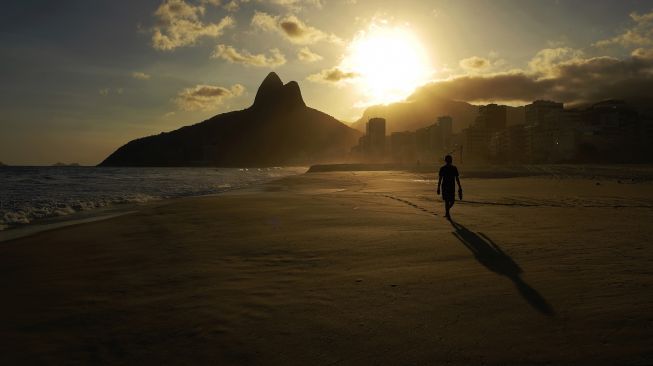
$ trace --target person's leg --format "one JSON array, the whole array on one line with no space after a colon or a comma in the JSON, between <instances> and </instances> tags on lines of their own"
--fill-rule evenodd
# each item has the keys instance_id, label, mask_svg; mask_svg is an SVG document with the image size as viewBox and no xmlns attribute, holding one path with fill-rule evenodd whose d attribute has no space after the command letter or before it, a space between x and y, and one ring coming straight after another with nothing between
<instances>
[{"instance_id":1,"label":"person's leg","mask_svg":"<svg viewBox=\"0 0 653 366\"><path fill-rule=\"evenodd\" d=\"M445 209L445 217L447 217L449 211L448 200L445 198L443 198L444 205Z\"/></svg>"},{"instance_id":2,"label":"person's leg","mask_svg":"<svg viewBox=\"0 0 653 366\"><path fill-rule=\"evenodd\" d=\"M451 220L451 217L450 212L449 212L454 205L455 201L455 198L451 198L449 201L449 206L448 215L447 215L450 220Z\"/></svg>"}]
</instances>

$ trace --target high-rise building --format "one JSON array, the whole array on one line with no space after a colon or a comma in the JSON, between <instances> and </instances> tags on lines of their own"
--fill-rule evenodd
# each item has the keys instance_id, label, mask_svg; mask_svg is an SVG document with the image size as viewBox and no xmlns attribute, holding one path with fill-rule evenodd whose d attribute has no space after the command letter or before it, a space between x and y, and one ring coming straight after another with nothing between
<instances>
[{"instance_id":1,"label":"high-rise building","mask_svg":"<svg viewBox=\"0 0 653 366\"><path fill-rule=\"evenodd\" d=\"M366 147L367 152L371 157L375 157L379 158L384 156L385 152L386 130L386 120L382 118L371 118L366 125L366 133L367 137L366 142Z\"/></svg>"},{"instance_id":2,"label":"high-rise building","mask_svg":"<svg viewBox=\"0 0 653 366\"><path fill-rule=\"evenodd\" d=\"M489 104L488 105L479 107L479 114L476 120L476 125L479 127L484 128L490 131L498 131L506 128L507 122L507 108L505 105Z\"/></svg>"},{"instance_id":3,"label":"high-rise building","mask_svg":"<svg viewBox=\"0 0 653 366\"><path fill-rule=\"evenodd\" d=\"M463 135L464 159L468 162L483 162L487 160L489 156L489 145L492 131L482 126L474 125L463 130Z\"/></svg>"},{"instance_id":4,"label":"high-rise building","mask_svg":"<svg viewBox=\"0 0 653 366\"><path fill-rule=\"evenodd\" d=\"M448 150L451 148L452 144L453 125L453 121L452 117L448 116L441 116L437 118L437 119L441 137L442 141L441 143L443 149Z\"/></svg>"},{"instance_id":5,"label":"high-rise building","mask_svg":"<svg viewBox=\"0 0 653 366\"><path fill-rule=\"evenodd\" d=\"M532 103L525 106L525 125L538 126L546 124L547 120L551 120L550 114L554 113L555 114L562 113L563 109L563 103L556 102L543 100L537 100Z\"/></svg>"},{"instance_id":6,"label":"high-rise building","mask_svg":"<svg viewBox=\"0 0 653 366\"><path fill-rule=\"evenodd\" d=\"M639 116L639 112L624 101L618 100L607 100L595 104L583 111L582 122L584 133L582 137L582 145L586 149L583 153L594 159L607 162L628 162L637 161L640 157L640 149L637 141L641 141L639 136L642 132L642 120Z\"/></svg>"},{"instance_id":7,"label":"high-rise building","mask_svg":"<svg viewBox=\"0 0 653 366\"><path fill-rule=\"evenodd\" d=\"M489 104L484 106L480 106L478 110L478 115L474 124L470 126L463 131L463 144L465 155L465 160L477 162L487 161L490 157L491 149L490 145L493 134L505 130L507 123L507 109L505 105ZM500 142L495 139L495 148L499 146ZM497 134L497 138L502 137Z\"/></svg>"},{"instance_id":8,"label":"high-rise building","mask_svg":"<svg viewBox=\"0 0 653 366\"><path fill-rule=\"evenodd\" d=\"M416 155L416 132L404 131L406 132L396 132L392 133L390 140L393 161L403 163L410 162L414 162Z\"/></svg>"},{"instance_id":9,"label":"high-rise building","mask_svg":"<svg viewBox=\"0 0 653 366\"><path fill-rule=\"evenodd\" d=\"M433 138L434 134L434 130L438 129L436 125L433 125L416 130L416 151L421 154L426 155L433 154L434 150L435 151Z\"/></svg>"}]
</instances>

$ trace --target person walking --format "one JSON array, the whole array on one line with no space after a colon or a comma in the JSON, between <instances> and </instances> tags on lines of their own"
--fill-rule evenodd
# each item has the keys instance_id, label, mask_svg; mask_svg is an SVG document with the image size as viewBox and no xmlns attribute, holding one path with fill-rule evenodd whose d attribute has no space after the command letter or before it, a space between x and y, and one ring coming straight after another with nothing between
<instances>
[{"instance_id":1,"label":"person walking","mask_svg":"<svg viewBox=\"0 0 653 366\"><path fill-rule=\"evenodd\" d=\"M445 165L440 168L437 190L438 195L442 192L442 197L445 204L445 218L451 221L450 210L455 202L455 187L457 181L459 199L462 199L462 190L457 167L452 164L453 160L452 155L447 155L445 158Z\"/></svg>"}]
</instances>

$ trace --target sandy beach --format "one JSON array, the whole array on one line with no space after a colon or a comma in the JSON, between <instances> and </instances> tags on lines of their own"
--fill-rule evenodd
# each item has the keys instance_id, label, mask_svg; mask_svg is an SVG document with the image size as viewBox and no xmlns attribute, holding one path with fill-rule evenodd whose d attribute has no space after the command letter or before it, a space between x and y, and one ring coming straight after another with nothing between
<instances>
[{"instance_id":1,"label":"sandy beach","mask_svg":"<svg viewBox=\"0 0 653 366\"><path fill-rule=\"evenodd\" d=\"M453 223L444 220L441 201L434 195L434 174L395 172L308 173L214 196L172 200L112 219L48 231L0 244L0 338L0 364L90 364L431 365L653 365L653 184L555 177L528 177L497 179L462 178L466 198L452 209Z\"/></svg>"}]
</instances>

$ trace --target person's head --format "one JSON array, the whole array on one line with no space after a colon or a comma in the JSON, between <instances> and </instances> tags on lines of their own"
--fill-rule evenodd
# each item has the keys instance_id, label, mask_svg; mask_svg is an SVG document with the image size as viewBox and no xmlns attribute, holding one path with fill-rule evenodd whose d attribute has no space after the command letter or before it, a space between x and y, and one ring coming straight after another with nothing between
<instances>
[{"instance_id":1,"label":"person's head","mask_svg":"<svg viewBox=\"0 0 653 366\"><path fill-rule=\"evenodd\" d=\"M453 159L451 155L446 155L444 159L447 165L448 163L448 165L452 164Z\"/></svg>"}]
</instances>

